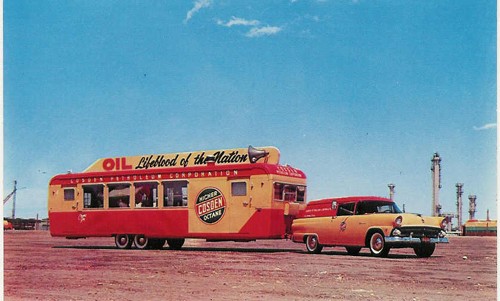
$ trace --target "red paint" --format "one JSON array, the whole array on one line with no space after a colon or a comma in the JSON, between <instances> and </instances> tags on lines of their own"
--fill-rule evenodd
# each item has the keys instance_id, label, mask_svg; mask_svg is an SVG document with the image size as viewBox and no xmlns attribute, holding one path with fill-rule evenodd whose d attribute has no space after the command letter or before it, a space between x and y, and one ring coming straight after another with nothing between
<instances>
[{"instance_id":1,"label":"red paint","mask_svg":"<svg viewBox=\"0 0 500 301\"><path fill-rule=\"evenodd\" d=\"M300 218L310 217L314 217L337 216L337 209L339 205L347 203L356 202L366 199L367 200L393 202L392 200L386 198L373 196L356 196L354 197L350 197L330 198L318 200L310 201L305 209L300 212L297 217ZM336 207L332 206L332 201L336 201Z\"/></svg>"},{"instance_id":2,"label":"red paint","mask_svg":"<svg viewBox=\"0 0 500 301\"><path fill-rule=\"evenodd\" d=\"M171 238L184 237L188 234L188 209L166 209L162 210L156 209L110 209L108 210L88 210L76 212L53 212L49 213L49 218L51 222L50 232L52 236L75 237L90 237L111 236L115 234L143 234L149 237L167 237Z\"/></svg>"},{"instance_id":3,"label":"red paint","mask_svg":"<svg viewBox=\"0 0 500 301\"><path fill-rule=\"evenodd\" d=\"M107 171L117 170L130 170L133 168L132 165L127 164L126 159L126 157L123 157L119 158L108 158L103 161L103 169Z\"/></svg>"},{"instance_id":4,"label":"red paint","mask_svg":"<svg viewBox=\"0 0 500 301\"><path fill-rule=\"evenodd\" d=\"M190 233L188 229L188 209L117 209L104 210L90 210L75 212L52 212L48 214L51 224L50 231L52 236L69 237L101 237L112 236L116 234L143 234L148 237L155 238L199 238L217 240L240 240L273 239L283 238L286 226L282 209L263 209L256 211L238 233Z\"/></svg>"}]
</instances>

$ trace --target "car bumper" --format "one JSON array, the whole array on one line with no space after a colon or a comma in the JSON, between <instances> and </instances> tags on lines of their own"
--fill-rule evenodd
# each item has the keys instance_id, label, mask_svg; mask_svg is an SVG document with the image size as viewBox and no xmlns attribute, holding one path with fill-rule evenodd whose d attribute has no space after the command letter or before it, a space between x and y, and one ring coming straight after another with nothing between
<instances>
[{"instance_id":1,"label":"car bumper","mask_svg":"<svg viewBox=\"0 0 500 301\"><path fill-rule=\"evenodd\" d=\"M410 244L431 243L447 243L449 242L447 237L437 238L426 238L406 237L386 236L384 241L388 244Z\"/></svg>"}]
</instances>

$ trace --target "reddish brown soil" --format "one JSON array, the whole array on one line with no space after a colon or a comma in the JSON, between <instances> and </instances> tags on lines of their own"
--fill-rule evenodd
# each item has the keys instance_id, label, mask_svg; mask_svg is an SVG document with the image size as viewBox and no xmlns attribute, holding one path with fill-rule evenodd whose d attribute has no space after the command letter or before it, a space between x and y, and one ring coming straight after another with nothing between
<instances>
[{"instance_id":1,"label":"reddish brown soil","mask_svg":"<svg viewBox=\"0 0 500 301\"><path fill-rule=\"evenodd\" d=\"M283 240L242 243L229 242L211 243L200 240L187 240L182 250L174 251L166 247L162 250L116 250L113 238L93 238L82 240L68 240L61 238L52 238L47 231L5 231L4 236L4 290L5 300L495 300L497 296L497 241L495 237L450 237L450 245L438 245L432 258L417 258L411 249L392 250L388 258L373 258L365 248L359 256L348 256L343 248L327 248L319 255L306 254L304 245Z\"/></svg>"}]
</instances>

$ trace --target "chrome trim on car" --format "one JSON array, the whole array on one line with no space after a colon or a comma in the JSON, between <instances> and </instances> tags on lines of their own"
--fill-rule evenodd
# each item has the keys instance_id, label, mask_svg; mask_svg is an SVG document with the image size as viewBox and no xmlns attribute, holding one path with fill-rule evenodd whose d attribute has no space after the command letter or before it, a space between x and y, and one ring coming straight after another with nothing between
<instances>
[{"instance_id":1,"label":"chrome trim on car","mask_svg":"<svg viewBox=\"0 0 500 301\"><path fill-rule=\"evenodd\" d=\"M390 244L391 243L410 243L408 244L415 243L423 243L422 239L421 238L413 237L402 237L386 236L385 239L386 243ZM428 238L428 243L449 243L449 242L447 237L444 237L440 238Z\"/></svg>"}]
</instances>

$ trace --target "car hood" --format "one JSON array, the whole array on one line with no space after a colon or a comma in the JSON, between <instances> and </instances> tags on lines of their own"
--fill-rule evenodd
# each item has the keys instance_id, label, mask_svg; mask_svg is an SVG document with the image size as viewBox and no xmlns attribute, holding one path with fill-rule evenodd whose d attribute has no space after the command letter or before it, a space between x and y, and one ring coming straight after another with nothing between
<instances>
[{"instance_id":1,"label":"car hood","mask_svg":"<svg viewBox=\"0 0 500 301\"><path fill-rule=\"evenodd\" d=\"M441 217L421 216L421 215L409 213L403 213L399 214L391 214L396 218L399 216L403 217L401 227L407 226L430 226L441 227L441 222L445 218Z\"/></svg>"}]
</instances>

